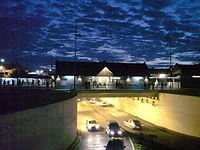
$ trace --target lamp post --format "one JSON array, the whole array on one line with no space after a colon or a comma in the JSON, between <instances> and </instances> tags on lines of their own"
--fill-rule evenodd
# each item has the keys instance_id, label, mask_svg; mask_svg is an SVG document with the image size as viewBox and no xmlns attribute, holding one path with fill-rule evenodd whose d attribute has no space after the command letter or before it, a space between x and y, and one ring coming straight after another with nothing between
<instances>
[{"instance_id":1,"label":"lamp post","mask_svg":"<svg viewBox=\"0 0 200 150\"><path fill-rule=\"evenodd\" d=\"M2 86L2 79L4 75L4 73L3 73L2 77L0 74L0 87ZM1 64L0 66L0 73L1 75L2 73L4 68Z\"/></svg>"},{"instance_id":2,"label":"lamp post","mask_svg":"<svg viewBox=\"0 0 200 150\"><path fill-rule=\"evenodd\" d=\"M74 89L76 89L76 85L75 84L76 84L75 79L76 69L77 55L77 37L81 37L83 36L79 33L77 31L78 27L77 22L76 20L75 30L74 39L75 37L74 50L74 63L75 61L74 69Z\"/></svg>"},{"instance_id":3,"label":"lamp post","mask_svg":"<svg viewBox=\"0 0 200 150\"><path fill-rule=\"evenodd\" d=\"M171 46L172 48L172 37L168 36L164 38L169 41L169 45L170 55L169 53L170 60L169 64L170 74L170 92L172 87L171 84L172 68L172 58L171 60L172 51Z\"/></svg>"}]
</instances>

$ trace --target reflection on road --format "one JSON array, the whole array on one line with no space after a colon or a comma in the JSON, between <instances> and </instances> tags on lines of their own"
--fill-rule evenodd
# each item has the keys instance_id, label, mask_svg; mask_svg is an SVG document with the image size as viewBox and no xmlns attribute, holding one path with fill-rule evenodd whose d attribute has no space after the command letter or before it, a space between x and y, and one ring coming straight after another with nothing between
<instances>
[{"instance_id":1,"label":"reflection on road","mask_svg":"<svg viewBox=\"0 0 200 150\"><path fill-rule=\"evenodd\" d=\"M105 132L106 120L113 120L113 119L118 121L118 115L118 114L112 112L115 110L115 109L111 107L100 107L99 105L95 104L89 104L87 101L83 101L78 103L78 130L80 130L83 136L82 141L80 148L80 150L105 150L105 146L106 146L109 139L108 135ZM98 131L93 132L89 132L86 127L86 120L88 119L94 119L98 121L100 125L100 130ZM125 150L132 150L132 148L131 144L129 140L125 135L123 138L126 146ZM127 113L120 112L119 115L120 117L127 117ZM119 124L124 119L122 118L122 120L119 119ZM111 114L109 114L109 111L111 111Z\"/></svg>"}]
</instances>

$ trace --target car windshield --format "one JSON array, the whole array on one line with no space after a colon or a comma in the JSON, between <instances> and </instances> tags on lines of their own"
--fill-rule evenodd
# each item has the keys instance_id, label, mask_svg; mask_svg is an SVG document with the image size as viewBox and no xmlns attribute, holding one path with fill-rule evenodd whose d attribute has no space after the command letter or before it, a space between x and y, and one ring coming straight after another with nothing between
<instances>
[{"instance_id":1,"label":"car windshield","mask_svg":"<svg viewBox=\"0 0 200 150\"><path fill-rule=\"evenodd\" d=\"M111 123L109 126L110 129L119 129L119 127L118 123Z\"/></svg>"},{"instance_id":2,"label":"car windshield","mask_svg":"<svg viewBox=\"0 0 200 150\"><path fill-rule=\"evenodd\" d=\"M123 142L120 140L111 140L113 141L109 141L107 145L107 148L105 149L110 150L122 150L123 148Z\"/></svg>"},{"instance_id":3,"label":"car windshield","mask_svg":"<svg viewBox=\"0 0 200 150\"><path fill-rule=\"evenodd\" d=\"M140 125L140 122L136 120L134 120L134 124L136 125Z\"/></svg>"},{"instance_id":4,"label":"car windshield","mask_svg":"<svg viewBox=\"0 0 200 150\"><path fill-rule=\"evenodd\" d=\"M94 124L98 123L94 120L92 120L88 122L90 123L88 124Z\"/></svg>"}]
</instances>

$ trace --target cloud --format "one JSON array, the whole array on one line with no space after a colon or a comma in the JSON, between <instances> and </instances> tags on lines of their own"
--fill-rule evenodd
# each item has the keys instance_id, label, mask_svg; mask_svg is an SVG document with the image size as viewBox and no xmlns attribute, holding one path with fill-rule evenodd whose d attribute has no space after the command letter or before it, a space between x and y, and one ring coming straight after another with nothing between
<instances>
[{"instance_id":1,"label":"cloud","mask_svg":"<svg viewBox=\"0 0 200 150\"><path fill-rule=\"evenodd\" d=\"M136 20L132 22L133 24L138 25L141 27L150 27L149 23L148 25L144 20Z\"/></svg>"},{"instance_id":2,"label":"cloud","mask_svg":"<svg viewBox=\"0 0 200 150\"><path fill-rule=\"evenodd\" d=\"M144 7L155 9L162 9L166 7L168 7L173 3L169 0L142 0L142 3Z\"/></svg>"},{"instance_id":3,"label":"cloud","mask_svg":"<svg viewBox=\"0 0 200 150\"><path fill-rule=\"evenodd\" d=\"M48 50L45 54L44 52L43 55L55 57L65 57L69 58L74 57L74 52L66 52L65 54L61 54L57 52L58 51L54 49L49 51Z\"/></svg>"},{"instance_id":4,"label":"cloud","mask_svg":"<svg viewBox=\"0 0 200 150\"><path fill-rule=\"evenodd\" d=\"M75 39L74 35L76 31L76 21L77 23L77 32L83 35L83 37L78 37L76 43L79 59L83 61L96 61L107 60L115 62L142 62L147 60L152 65L167 65L168 55L168 44L164 37L169 36L173 37L172 44L174 57L177 62L183 61L192 62L189 60L196 59L191 55L199 56L197 51L199 39L199 11L200 2L193 0L178 0L174 1L168 0L111 0L107 1L97 0L87 0L67 1L55 0L51 1L29 0L16 2L12 0L5 0L0 6L0 48L4 53L1 54L10 57L7 59L13 59L8 51L11 49L20 57L24 57L29 55L33 57L33 63L39 64L41 59L47 63L53 58L65 60L74 60L74 49Z\"/></svg>"}]
</instances>

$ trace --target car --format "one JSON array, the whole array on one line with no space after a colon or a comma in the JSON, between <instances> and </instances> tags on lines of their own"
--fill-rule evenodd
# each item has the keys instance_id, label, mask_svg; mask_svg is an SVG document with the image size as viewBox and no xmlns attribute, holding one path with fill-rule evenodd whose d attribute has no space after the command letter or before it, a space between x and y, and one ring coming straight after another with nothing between
<instances>
[{"instance_id":1,"label":"car","mask_svg":"<svg viewBox=\"0 0 200 150\"><path fill-rule=\"evenodd\" d=\"M81 102L81 99L79 98L76 100L79 102Z\"/></svg>"},{"instance_id":2,"label":"car","mask_svg":"<svg viewBox=\"0 0 200 150\"><path fill-rule=\"evenodd\" d=\"M107 144L106 149L107 150L121 150L125 149L126 145L125 147L124 142L122 138L112 138L110 139L109 140Z\"/></svg>"},{"instance_id":3,"label":"car","mask_svg":"<svg viewBox=\"0 0 200 150\"><path fill-rule=\"evenodd\" d=\"M107 107L113 107L113 104L107 103Z\"/></svg>"},{"instance_id":4,"label":"car","mask_svg":"<svg viewBox=\"0 0 200 150\"><path fill-rule=\"evenodd\" d=\"M92 99L88 102L91 104L95 104L96 101L93 99Z\"/></svg>"},{"instance_id":5,"label":"car","mask_svg":"<svg viewBox=\"0 0 200 150\"><path fill-rule=\"evenodd\" d=\"M123 132L122 131L118 123L116 122L118 121L111 120L109 121L107 121L107 125L105 131L109 136L110 137L122 137Z\"/></svg>"},{"instance_id":6,"label":"car","mask_svg":"<svg viewBox=\"0 0 200 150\"><path fill-rule=\"evenodd\" d=\"M99 123L94 119L87 119L86 122L86 126L89 132L90 131L98 131L99 129Z\"/></svg>"},{"instance_id":7,"label":"car","mask_svg":"<svg viewBox=\"0 0 200 150\"><path fill-rule=\"evenodd\" d=\"M141 125L140 121L131 119L127 119L129 120L126 120L123 122L125 126L131 128L132 129L136 129L141 130L143 125Z\"/></svg>"},{"instance_id":8,"label":"car","mask_svg":"<svg viewBox=\"0 0 200 150\"><path fill-rule=\"evenodd\" d=\"M105 102L103 102L99 105L102 107L107 107L107 103Z\"/></svg>"}]
</instances>

